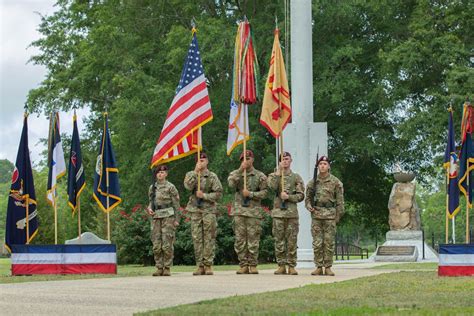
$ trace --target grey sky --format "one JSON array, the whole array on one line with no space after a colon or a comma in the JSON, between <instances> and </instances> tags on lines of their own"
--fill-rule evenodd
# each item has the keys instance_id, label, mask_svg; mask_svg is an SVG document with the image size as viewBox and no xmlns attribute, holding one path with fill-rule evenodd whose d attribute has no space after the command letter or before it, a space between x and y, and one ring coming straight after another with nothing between
<instances>
[{"instance_id":1,"label":"grey sky","mask_svg":"<svg viewBox=\"0 0 474 316\"><path fill-rule=\"evenodd\" d=\"M41 37L37 30L41 18L35 11L48 16L55 11L54 0L0 0L0 108L0 159L7 159L15 163L23 120L23 108L29 90L37 87L46 74L46 68L27 63L31 56L37 54L38 50L28 46L33 41ZM44 116L31 115L28 120L29 130L29 147L33 164L37 164L40 159L40 153L46 148L38 142L40 138L46 138L48 131L48 121ZM72 113L65 113L60 113L61 133L72 134ZM82 118L89 113L86 109L78 112L78 123L80 130L83 125ZM69 149L64 148L64 152L68 152Z\"/></svg>"}]
</instances>

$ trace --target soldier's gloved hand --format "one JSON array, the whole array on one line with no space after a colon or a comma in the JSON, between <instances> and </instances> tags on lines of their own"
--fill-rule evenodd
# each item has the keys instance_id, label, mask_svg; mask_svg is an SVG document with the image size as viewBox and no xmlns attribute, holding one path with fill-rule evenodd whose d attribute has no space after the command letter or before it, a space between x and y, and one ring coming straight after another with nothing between
<instances>
[{"instance_id":1,"label":"soldier's gloved hand","mask_svg":"<svg viewBox=\"0 0 474 316\"><path fill-rule=\"evenodd\" d=\"M248 189L243 189L242 194L244 197L249 197L250 195L250 191L246 190Z\"/></svg>"},{"instance_id":2,"label":"soldier's gloved hand","mask_svg":"<svg viewBox=\"0 0 474 316\"><path fill-rule=\"evenodd\" d=\"M280 197L282 200L288 200L289 196L286 192L281 192Z\"/></svg>"},{"instance_id":3,"label":"soldier's gloved hand","mask_svg":"<svg viewBox=\"0 0 474 316\"><path fill-rule=\"evenodd\" d=\"M196 196L199 198L203 198L204 197L204 193L200 190L198 191L196 191Z\"/></svg>"}]
</instances>

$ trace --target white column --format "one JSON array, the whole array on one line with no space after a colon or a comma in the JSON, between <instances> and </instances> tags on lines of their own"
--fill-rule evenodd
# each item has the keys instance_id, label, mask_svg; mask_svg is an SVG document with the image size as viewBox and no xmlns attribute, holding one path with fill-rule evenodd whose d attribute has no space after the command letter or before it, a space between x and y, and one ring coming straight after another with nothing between
<instances>
[{"instance_id":1,"label":"white column","mask_svg":"<svg viewBox=\"0 0 474 316\"><path fill-rule=\"evenodd\" d=\"M289 151L292 155L293 160L292 169L303 177L305 184L312 178L318 146L320 155L327 154L327 123L313 123L313 90L312 57L312 33L311 0L293 0L290 7L291 13L291 61L290 65L291 71L291 87L292 123L287 126L284 133L284 150ZM311 218L302 201L298 206L300 227L298 237L298 267L314 267L313 258L311 228Z\"/></svg>"}]
</instances>

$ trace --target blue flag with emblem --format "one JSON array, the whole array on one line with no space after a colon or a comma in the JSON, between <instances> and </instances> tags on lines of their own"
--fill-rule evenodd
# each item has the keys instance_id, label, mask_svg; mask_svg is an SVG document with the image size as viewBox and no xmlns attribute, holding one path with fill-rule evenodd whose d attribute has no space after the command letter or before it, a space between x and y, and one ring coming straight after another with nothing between
<instances>
[{"instance_id":1,"label":"blue flag with emblem","mask_svg":"<svg viewBox=\"0 0 474 316\"><path fill-rule=\"evenodd\" d=\"M459 182L458 186L460 190L467 199L468 205L470 209L472 206L472 199L474 183L473 184L474 178L472 175L472 171L474 168L474 147L472 142L472 138L474 114L474 110L472 106L466 103L463 110L462 126L462 130L461 134L462 138L462 145L460 154L459 165L460 165Z\"/></svg>"},{"instance_id":2,"label":"blue flag with emblem","mask_svg":"<svg viewBox=\"0 0 474 316\"><path fill-rule=\"evenodd\" d=\"M37 205L31 164L28 145L28 134L27 115L25 112L24 123L22 132L14 170L13 172L8 202L6 224L5 247L11 252L12 245L27 244L35 237L38 231L38 225L36 205Z\"/></svg>"},{"instance_id":3,"label":"blue flag with emblem","mask_svg":"<svg viewBox=\"0 0 474 316\"><path fill-rule=\"evenodd\" d=\"M453 115L452 108L449 109L448 134L448 138L445 153L443 166L446 170L447 178L447 184L446 193L448 196L448 216L451 220L458 213L460 209L459 198L458 175L458 156L456 152L455 141L455 136L453 120Z\"/></svg>"},{"instance_id":4,"label":"blue flag with emblem","mask_svg":"<svg viewBox=\"0 0 474 316\"><path fill-rule=\"evenodd\" d=\"M104 112L104 127L95 170L94 189L93 196L101 209L105 212L109 212L121 203L120 190L118 174L119 171L116 164L115 156L110 138L110 135L108 125L108 114Z\"/></svg>"},{"instance_id":5,"label":"blue flag with emblem","mask_svg":"<svg viewBox=\"0 0 474 316\"><path fill-rule=\"evenodd\" d=\"M77 118L76 113L74 113L73 122L73 130L69 160L68 175L68 183L67 187L69 199L68 204L72 209L74 214L78 205L78 201L81 193L85 187L85 178L84 167L82 161L82 156L81 152L79 135L77 123Z\"/></svg>"}]
</instances>

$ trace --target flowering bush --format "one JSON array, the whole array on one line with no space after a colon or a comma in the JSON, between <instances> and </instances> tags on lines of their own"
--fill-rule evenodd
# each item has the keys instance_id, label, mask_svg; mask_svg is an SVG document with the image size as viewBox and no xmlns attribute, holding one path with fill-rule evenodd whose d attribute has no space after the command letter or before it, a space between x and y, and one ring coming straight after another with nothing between
<instances>
[{"instance_id":1,"label":"flowering bush","mask_svg":"<svg viewBox=\"0 0 474 316\"><path fill-rule=\"evenodd\" d=\"M115 229L113 235L113 239L117 245L117 251L119 263L130 263L150 265L154 264L153 258L152 243L150 239L151 229L151 223L150 219L142 205L137 205L130 211L120 211L118 219L115 224ZM232 218L229 214L230 205L219 207L218 222L218 228L216 242L216 252L214 264L234 264L238 263L237 257L234 250L234 236ZM180 224L177 228L176 233L176 238L174 246L174 265L195 265L193 242L191 236L191 228L190 217L188 213L185 209L180 209L181 219ZM261 262L274 262L274 248L273 239L271 235L271 228L272 222L268 208L265 209L264 218L262 222L262 232L259 258Z\"/></svg>"}]
</instances>

